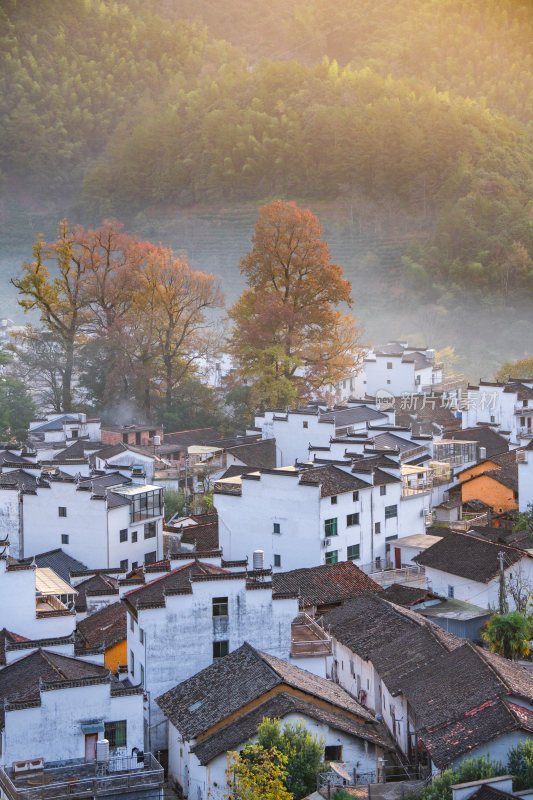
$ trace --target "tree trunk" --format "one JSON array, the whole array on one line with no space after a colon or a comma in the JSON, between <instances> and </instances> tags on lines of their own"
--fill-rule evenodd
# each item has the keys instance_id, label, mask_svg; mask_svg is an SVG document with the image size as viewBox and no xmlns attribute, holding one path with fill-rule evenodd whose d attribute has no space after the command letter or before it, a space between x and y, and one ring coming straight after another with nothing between
<instances>
[{"instance_id":1,"label":"tree trunk","mask_svg":"<svg viewBox=\"0 0 533 800\"><path fill-rule=\"evenodd\" d=\"M74 356L74 346L73 341L67 344L66 350L65 367L62 377L62 412L68 412L72 411L72 379Z\"/></svg>"}]
</instances>

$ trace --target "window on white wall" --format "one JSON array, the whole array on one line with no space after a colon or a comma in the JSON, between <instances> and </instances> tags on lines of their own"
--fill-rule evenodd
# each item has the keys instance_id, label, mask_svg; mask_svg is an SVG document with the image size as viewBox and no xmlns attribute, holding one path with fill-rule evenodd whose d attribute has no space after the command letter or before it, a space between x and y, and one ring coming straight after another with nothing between
<instances>
[{"instance_id":1,"label":"window on white wall","mask_svg":"<svg viewBox=\"0 0 533 800\"><path fill-rule=\"evenodd\" d=\"M66 534L62 534L61 536L61 540L62 544L69 544L69 535Z\"/></svg>"}]
</instances>

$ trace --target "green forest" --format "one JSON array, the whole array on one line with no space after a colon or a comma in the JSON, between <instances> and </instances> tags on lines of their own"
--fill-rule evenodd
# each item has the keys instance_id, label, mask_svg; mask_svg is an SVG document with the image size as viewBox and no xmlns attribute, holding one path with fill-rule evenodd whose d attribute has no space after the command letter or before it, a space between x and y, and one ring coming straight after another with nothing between
<instances>
[{"instance_id":1,"label":"green forest","mask_svg":"<svg viewBox=\"0 0 533 800\"><path fill-rule=\"evenodd\" d=\"M101 0L4 0L0 13L0 173L2 198L68 196L74 207L96 222L113 215L124 219L144 209L245 202L263 203L278 197L306 202L342 200L358 229L399 238L404 252L397 278L404 288L433 302L465 293L509 306L533 294L533 72L532 68L533 10L526 0L344 0L333 5L325 0L274 0L266 6L249 0L163 0L108 2Z\"/></svg>"}]
</instances>

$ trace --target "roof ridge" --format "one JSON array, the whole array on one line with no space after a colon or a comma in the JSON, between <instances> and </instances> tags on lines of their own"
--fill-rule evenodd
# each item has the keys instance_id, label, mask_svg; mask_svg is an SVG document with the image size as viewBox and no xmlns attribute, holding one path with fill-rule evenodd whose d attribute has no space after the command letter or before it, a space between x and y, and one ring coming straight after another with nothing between
<instances>
[{"instance_id":1,"label":"roof ridge","mask_svg":"<svg viewBox=\"0 0 533 800\"><path fill-rule=\"evenodd\" d=\"M473 650L474 650L491 672L495 675L498 680L506 689L509 694L513 691L509 684L496 668L487 659L484 654L483 649L475 645L469 641L468 643Z\"/></svg>"}]
</instances>

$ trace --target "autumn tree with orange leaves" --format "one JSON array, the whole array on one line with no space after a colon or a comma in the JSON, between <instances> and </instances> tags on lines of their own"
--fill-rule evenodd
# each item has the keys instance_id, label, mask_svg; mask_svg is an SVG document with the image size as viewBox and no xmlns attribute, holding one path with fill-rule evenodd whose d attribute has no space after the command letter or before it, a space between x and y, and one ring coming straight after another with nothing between
<instances>
[{"instance_id":1,"label":"autumn tree with orange leaves","mask_svg":"<svg viewBox=\"0 0 533 800\"><path fill-rule=\"evenodd\" d=\"M336 306L341 303L352 305L350 282L342 278L343 268L332 262L327 243L322 240L322 228L317 218L307 209L301 209L291 202L276 201L260 208L252 243L252 250L241 260L240 271L246 277L247 287L228 314L234 323L229 346L241 378L251 383L252 402L260 405L287 406L317 394L328 384L337 382L358 365L361 357L357 328L353 317L338 310Z\"/></svg>"},{"instance_id":2,"label":"autumn tree with orange leaves","mask_svg":"<svg viewBox=\"0 0 533 800\"><path fill-rule=\"evenodd\" d=\"M20 362L32 362L31 353L35 348L35 341L52 338L61 378L61 391L56 393L56 411L71 411L74 405L73 388L75 377L78 386L100 410L110 409L126 401L148 418L155 409L168 411L176 397L180 382L194 374L198 363L207 353L212 342L211 321L206 319L205 310L221 306L223 301L220 289L213 276L192 269L184 257L177 258L170 250L128 235L116 220L105 220L98 229L70 228L66 220L60 223L57 239L48 245L40 236L33 249L34 261L23 265L23 276L12 281L21 294L20 305L27 311L38 310L42 327L38 330L29 326L19 341ZM32 372L37 375L40 365L33 363ZM53 272L45 265L53 262Z\"/></svg>"}]
</instances>

